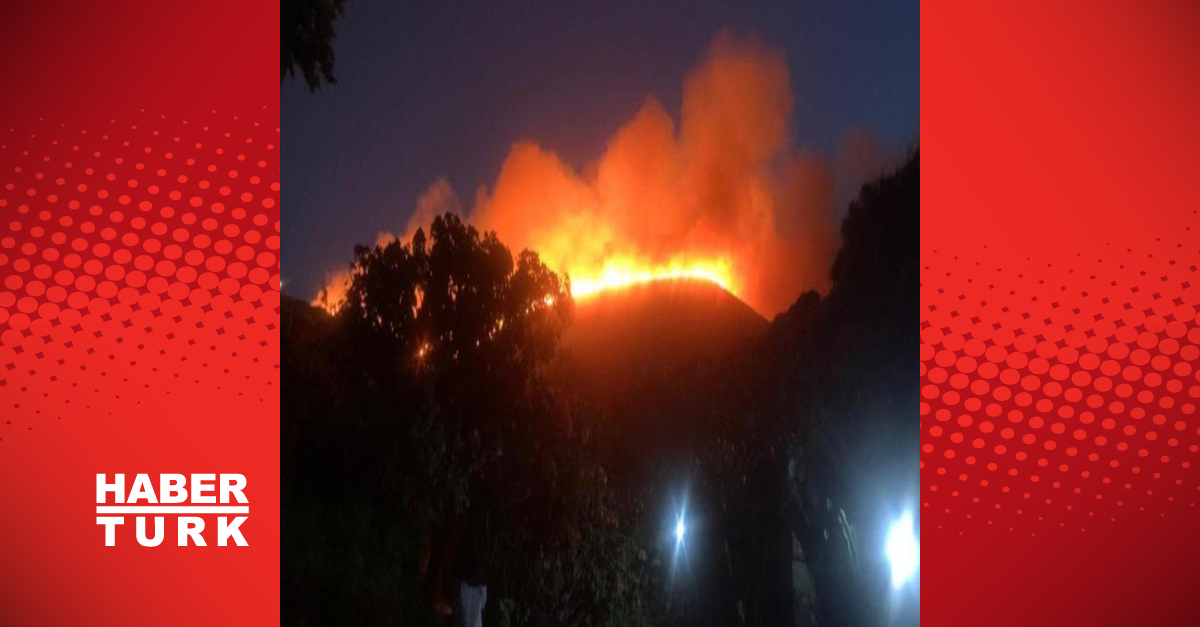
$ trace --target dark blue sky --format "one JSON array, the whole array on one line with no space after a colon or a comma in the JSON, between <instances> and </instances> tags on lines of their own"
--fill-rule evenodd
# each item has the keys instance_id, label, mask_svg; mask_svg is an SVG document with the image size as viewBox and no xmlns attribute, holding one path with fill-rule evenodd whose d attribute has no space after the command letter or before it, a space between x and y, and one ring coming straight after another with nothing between
<instances>
[{"instance_id":1,"label":"dark blue sky","mask_svg":"<svg viewBox=\"0 0 1200 627\"><path fill-rule=\"evenodd\" d=\"M866 128L886 142L907 143L917 138L919 118L919 0L816 0L715 2L703 0L643 0L524 2L482 2L349 0L337 28L335 75L339 82L310 94L300 79L282 84L282 153L284 276L288 292L309 299L326 273L349 262L354 244L373 242L378 231L402 229L421 192L439 176L446 176L469 209L477 186L492 183L512 142L532 138L576 167L601 155L610 135L635 114L647 95L655 95L677 120L683 79L706 51L713 36L722 29L755 37L786 52L795 99L794 132L796 144L831 155L845 134Z\"/></svg>"}]
</instances>

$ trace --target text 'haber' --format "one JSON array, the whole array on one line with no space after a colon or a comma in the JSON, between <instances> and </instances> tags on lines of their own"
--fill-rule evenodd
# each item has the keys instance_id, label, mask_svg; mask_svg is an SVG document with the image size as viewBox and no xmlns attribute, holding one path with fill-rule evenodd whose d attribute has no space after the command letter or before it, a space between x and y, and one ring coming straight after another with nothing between
<instances>
[{"instance_id":1,"label":"text 'haber'","mask_svg":"<svg viewBox=\"0 0 1200 627\"><path fill-rule=\"evenodd\" d=\"M106 474L96 474L97 524L105 527L105 546L116 546L118 527L125 524L125 515L136 515L135 528L136 541L142 546L151 547L159 546L165 538L164 525L166 517L176 518L178 546L208 546L205 539L206 517L216 517L216 546L228 546L231 539L236 546L249 546L240 528L248 518L249 508L245 494L246 478L241 474L225 474L199 473L188 476L181 474L158 474L157 492L149 474L137 474L127 491L124 474L115 474L110 483ZM153 535L147 533L147 518L153 518Z\"/></svg>"}]
</instances>

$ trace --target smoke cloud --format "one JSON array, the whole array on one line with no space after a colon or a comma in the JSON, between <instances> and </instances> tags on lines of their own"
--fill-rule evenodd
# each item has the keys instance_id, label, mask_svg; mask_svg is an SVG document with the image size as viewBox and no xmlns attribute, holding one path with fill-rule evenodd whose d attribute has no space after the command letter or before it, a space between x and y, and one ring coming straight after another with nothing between
<instances>
[{"instance_id":1,"label":"smoke cloud","mask_svg":"<svg viewBox=\"0 0 1200 627\"><path fill-rule=\"evenodd\" d=\"M511 148L493 185L479 189L467 219L481 230L493 230L514 250L526 248L537 251L549 266L574 278L593 275L615 260L641 267L717 264L729 269L731 290L761 314L769 317L787 308L804 289L827 290L830 265L838 243L839 203L847 185L857 186L875 151L869 138L858 137L831 163L821 156L798 149L793 143L790 122L795 104L784 55L753 40L718 34L700 63L684 80L682 105L678 124L655 98L649 96L634 116L611 137L602 156L577 171L548 149L531 141L518 141ZM441 212L462 210L459 198L445 179L439 179L422 195L404 233L406 238ZM390 241L394 235L384 232L379 241Z\"/></svg>"}]
</instances>

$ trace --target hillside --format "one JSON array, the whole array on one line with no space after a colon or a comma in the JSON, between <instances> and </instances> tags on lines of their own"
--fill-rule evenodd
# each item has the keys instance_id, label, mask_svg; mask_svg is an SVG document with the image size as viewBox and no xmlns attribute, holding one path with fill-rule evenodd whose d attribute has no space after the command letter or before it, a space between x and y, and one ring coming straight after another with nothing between
<instances>
[{"instance_id":1,"label":"hillside","mask_svg":"<svg viewBox=\"0 0 1200 627\"><path fill-rule=\"evenodd\" d=\"M743 347L767 330L768 322L726 290L707 283L669 280L602 294L576 303L575 319L565 332L562 344L566 369L579 392L588 398L606 405L641 396L647 391L669 388L671 380L682 377Z\"/></svg>"},{"instance_id":2,"label":"hillside","mask_svg":"<svg viewBox=\"0 0 1200 627\"><path fill-rule=\"evenodd\" d=\"M513 282L507 250L450 219L427 248L356 250L366 295L360 315L335 318L287 296L282 302L282 485L285 623L365 614L399 619L422 616L431 606L438 574L415 566L423 559L454 561L446 539L467 505L485 511L496 523L483 537L497 600L485 620L499 623L501 602L549 617L526 624L588 623L591 616L646 618L643 608L659 608L673 546L658 529L684 493L697 530L688 539L689 570L671 583L671 625L784 624L796 612L813 612L822 624L876 624L887 590L880 530L895 510L911 506L918 465L917 393L910 363L916 347L919 162L915 154L901 169L863 188L845 221L829 294L803 293L791 308L769 323L729 292L701 282L656 283L604 294L548 310L526 305L530 297L541 301L553 275L524 257ZM415 288L440 297L427 316L406 316L396 297ZM459 283L510 296L486 303L446 296ZM510 322L494 343L468 342L500 318ZM431 362L414 349L426 337L442 338ZM545 555L553 555L571 575L544 576ZM847 517L857 530L848 541L830 541L844 526ZM572 591L574 585L589 586L588 602ZM581 577L602 564L604 577ZM364 583L387 579L385 589Z\"/></svg>"}]
</instances>

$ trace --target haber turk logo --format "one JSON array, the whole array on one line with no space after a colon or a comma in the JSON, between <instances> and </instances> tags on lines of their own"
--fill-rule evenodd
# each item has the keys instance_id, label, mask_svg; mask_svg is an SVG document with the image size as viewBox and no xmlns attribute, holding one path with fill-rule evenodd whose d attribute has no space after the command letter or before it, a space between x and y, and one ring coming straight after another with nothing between
<instances>
[{"instance_id":1,"label":"haber turk logo","mask_svg":"<svg viewBox=\"0 0 1200 627\"><path fill-rule=\"evenodd\" d=\"M126 492L125 474L115 474L111 482L106 474L96 474L97 525L104 526L105 546L116 546L120 527L126 523L126 516L135 516L134 524L137 543L147 547L159 546L165 540L166 518L175 519L177 546L209 546L204 536L215 537L211 529L206 533L206 517L216 517L215 538L217 546L228 546L231 539L236 546L249 546L239 527L248 519L249 510L248 501L243 492L247 480L243 474L202 474L162 474L158 476L158 492L148 474L137 474ZM153 534L147 532L147 519L153 519Z\"/></svg>"}]
</instances>

